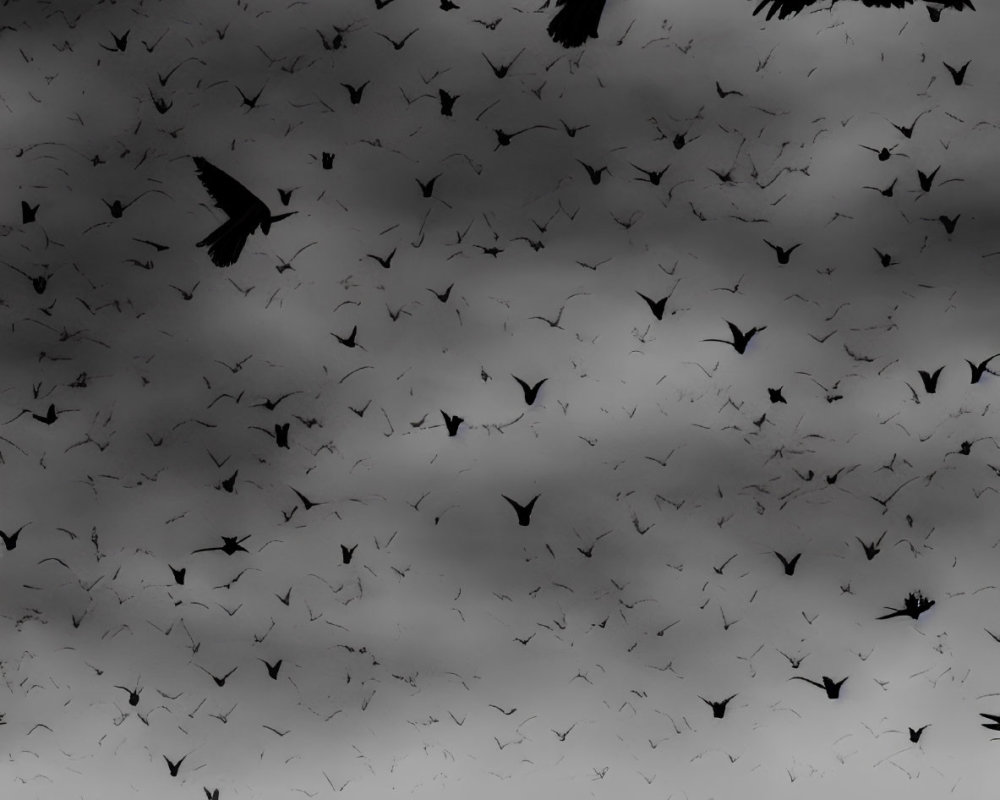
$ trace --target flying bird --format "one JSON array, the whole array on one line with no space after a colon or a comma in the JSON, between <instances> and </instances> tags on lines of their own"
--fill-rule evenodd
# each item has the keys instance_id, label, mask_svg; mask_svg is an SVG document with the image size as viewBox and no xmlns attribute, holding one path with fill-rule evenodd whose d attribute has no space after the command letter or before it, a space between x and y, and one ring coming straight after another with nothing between
<instances>
[{"instance_id":1,"label":"flying bird","mask_svg":"<svg viewBox=\"0 0 1000 800\"><path fill-rule=\"evenodd\" d=\"M267 205L232 177L200 156L195 156L194 160L199 178L217 206L227 214L228 220L197 243L197 247L206 247L214 264L219 267L227 267L236 263L249 236L259 228L267 236L271 225L297 212L272 215Z\"/></svg>"},{"instance_id":2,"label":"flying bird","mask_svg":"<svg viewBox=\"0 0 1000 800\"><path fill-rule=\"evenodd\" d=\"M725 320L731 331L733 336L733 341L711 338L701 340L707 342L718 342L728 344L734 347L738 354L744 354L751 339L758 333L766 329L768 326L754 327L744 333L735 325L727 320Z\"/></svg>"},{"instance_id":3,"label":"flying bird","mask_svg":"<svg viewBox=\"0 0 1000 800\"><path fill-rule=\"evenodd\" d=\"M513 507L517 515L518 525L526 527L530 524L531 515L535 504L540 495L534 496L527 504L523 505L505 495L500 495Z\"/></svg>"}]
</instances>

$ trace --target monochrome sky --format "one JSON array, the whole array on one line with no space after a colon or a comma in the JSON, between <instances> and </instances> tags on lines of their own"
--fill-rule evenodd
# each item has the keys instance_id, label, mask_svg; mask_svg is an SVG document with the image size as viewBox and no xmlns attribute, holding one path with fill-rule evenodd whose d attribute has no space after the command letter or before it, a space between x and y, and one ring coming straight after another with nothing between
<instances>
[{"instance_id":1,"label":"monochrome sky","mask_svg":"<svg viewBox=\"0 0 1000 800\"><path fill-rule=\"evenodd\" d=\"M982 796L996 746L979 713L998 713L997 464L993 373L970 384L970 366L1000 351L994 314L997 264L997 11L881 10L846 1L765 23L741 0L608 0L598 40L564 51L545 35L553 8L469 0L446 12L430 1L241 3L15 4L5 10L0 46L4 211L0 226L4 338L0 448L4 535L20 534L0 555L3 784L12 797L155 798L234 797L689 797ZM250 236L236 265L220 270L197 243L226 220L197 177L192 156L205 157L286 218ZM876 620L919 590L936 604L919 617ZM741 355L728 344L728 323L759 330ZM799 679L848 678L838 701ZM523 504L539 495L527 527L502 495ZM227 536L241 539L245 552L208 551ZM542 385L531 406L513 376ZM721 720L705 703L735 695ZM933 394L918 374L944 368ZM638 293L666 301L659 320ZM457 97L451 116L442 115L441 90ZM464 420L449 437L441 410ZM801 559L787 576L775 552ZM278 446L274 426L287 424L288 448ZM794 250L783 265L767 242ZM970 61L961 86L947 71ZM914 745L907 729L930 724ZM881 542L869 561L861 543Z\"/></svg>"}]
</instances>

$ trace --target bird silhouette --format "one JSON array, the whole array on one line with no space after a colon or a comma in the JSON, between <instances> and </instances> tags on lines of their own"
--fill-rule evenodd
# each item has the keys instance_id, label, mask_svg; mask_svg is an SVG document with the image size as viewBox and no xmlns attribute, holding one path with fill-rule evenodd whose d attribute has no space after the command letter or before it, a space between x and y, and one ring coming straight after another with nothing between
<instances>
[{"instance_id":1,"label":"bird silhouette","mask_svg":"<svg viewBox=\"0 0 1000 800\"><path fill-rule=\"evenodd\" d=\"M530 386L524 381L515 375L511 375L521 387L523 391L525 403L530 406L534 404L540 388L548 379L544 377L532 386Z\"/></svg>"},{"instance_id":2,"label":"bird silhouette","mask_svg":"<svg viewBox=\"0 0 1000 800\"><path fill-rule=\"evenodd\" d=\"M184 756L175 762L172 761L163 754L163 757L167 764L171 777L177 777L181 766L187 756Z\"/></svg>"},{"instance_id":3,"label":"bird silhouette","mask_svg":"<svg viewBox=\"0 0 1000 800\"><path fill-rule=\"evenodd\" d=\"M841 688L848 678L847 677L837 682L827 676L823 676L822 683L800 676L794 676L788 680L796 679L804 681L820 688L824 689L829 699L838 699Z\"/></svg>"},{"instance_id":4,"label":"bird silhouette","mask_svg":"<svg viewBox=\"0 0 1000 800\"><path fill-rule=\"evenodd\" d=\"M671 295L668 295L656 301L640 292L636 291L636 294L642 298L646 302L654 316L658 320L662 320L665 308L665 306Z\"/></svg>"},{"instance_id":5,"label":"bird silhouette","mask_svg":"<svg viewBox=\"0 0 1000 800\"><path fill-rule=\"evenodd\" d=\"M529 525L533 509L537 500L541 494L536 494L527 504L522 505L507 496L502 494L501 496L513 507L517 515L518 525L526 527Z\"/></svg>"},{"instance_id":6,"label":"bird silhouette","mask_svg":"<svg viewBox=\"0 0 1000 800\"><path fill-rule=\"evenodd\" d=\"M341 83L341 86L348 90L350 102L353 105L357 105L361 103L365 88L369 85L370 81L366 81L359 86L355 86L347 83Z\"/></svg>"},{"instance_id":7,"label":"bird silhouette","mask_svg":"<svg viewBox=\"0 0 1000 800\"><path fill-rule=\"evenodd\" d=\"M926 392L929 394L935 393L937 388L939 378L945 366L941 366L931 374L924 370L918 370L918 373L921 379Z\"/></svg>"},{"instance_id":8,"label":"bird silhouette","mask_svg":"<svg viewBox=\"0 0 1000 800\"><path fill-rule=\"evenodd\" d=\"M791 255L797 248L801 246L801 243L794 244L790 247L786 248L776 245L765 239L764 242L775 251L778 263L782 265L789 264Z\"/></svg>"},{"instance_id":9,"label":"bird silhouette","mask_svg":"<svg viewBox=\"0 0 1000 800\"><path fill-rule=\"evenodd\" d=\"M427 291L431 292L441 303L447 303L449 299L454 283L452 283L444 290L440 292L427 287Z\"/></svg>"},{"instance_id":10,"label":"bird silhouette","mask_svg":"<svg viewBox=\"0 0 1000 800\"><path fill-rule=\"evenodd\" d=\"M900 616L908 616L915 620L923 613L935 605L935 601L927 598L920 592L910 592L904 600L904 607L901 609L894 609L887 607L890 613L877 617L878 621L893 618Z\"/></svg>"},{"instance_id":11,"label":"bird silhouette","mask_svg":"<svg viewBox=\"0 0 1000 800\"><path fill-rule=\"evenodd\" d=\"M192 554L202 552L216 551L221 551L230 556L238 552L250 552L242 546L242 542L246 541L250 537L248 535L241 538L237 537L221 536L223 540L223 544L219 546L202 548L192 551Z\"/></svg>"},{"instance_id":12,"label":"bird silhouette","mask_svg":"<svg viewBox=\"0 0 1000 800\"><path fill-rule=\"evenodd\" d=\"M699 695L700 700L701 699L712 708L714 718L720 719L724 718L727 705L738 694L734 694L721 701L710 701Z\"/></svg>"},{"instance_id":13,"label":"bird silhouette","mask_svg":"<svg viewBox=\"0 0 1000 800\"><path fill-rule=\"evenodd\" d=\"M464 419L457 416L452 416L441 410L440 412L444 420L449 437L453 437L457 435L458 429Z\"/></svg>"},{"instance_id":14,"label":"bird silhouette","mask_svg":"<svg viewBox=\"0 0 1000 800\"><path fill-rule=\"evenodd\" d=\"M277 680L278 674L283 662L281 658L274 663L270 663L264 659L258 658L265 666L269 677L273 680Z\"/></svg>"},{"instance_id":15,"label":"bird silhouette","mask_svg":"<svg viewBox=\"0 0 1000 800\"><path fill-rule=\"evenodd\" d=\"M724 320L731 330L733 337L733 341L711 338L701 340L707 342L718 342L728 344L734 347L738 354L744 354L749 343L756 334L766 329L768 326L754 327L744 333L735 325L727 320Z\"/></svg>"},{"instance_id":16,"label":"bird silhouette","mask_svg":"<svg viewBox=\"0 0 1000 800\"><path fill-rule=\"evenodd\" d=\"M642 176L636 177L635 180L640 181L647 182L654 186L659 186L664 175L669 170L670 164L659 170L649 170L632 163L633 168L644 174Z\"/></svg>"},{"instance_id":17,"label":"bird silhouette","mask_svg":"<svg viewBox=\"0 0 1000 800\"><path fill-rule=\"evenodd\" d=\"M498 79L502 79L506 77L510 69L513 65L524 52L525 48L522 47L520 51L509 61L505 64L495 65L484 52L482 54L484 59L486 60L494 74Z\"/></svg>"},{"instance_id":18,"label":"bird silhouette","mask_svg":"<svg viewBox=\"0 0 1000 800\"><path fill-rule=\"evenodd\" d=\"M221 677L214 674L200 665L196 665L204 672L211 677L216 685L220 688L224 687L229 677L237 671L238 666L233 668L223 675Z\"/></svg>"},{"instance_id":19,"label":"bird silhouette","mask_svg":"<svg viewBox=\"0 0 1000 800\"><path fill-rule=\"evenodd\" d=\"M996 715L987 713L980 712L980 716L985 718L990 721L982 723L982 727L992 730L1000 731L1000 715Z\"/></svg>"},{"instance_id":20,"label":"bird silhouette","mask_svg":"<svg viewBox=\"0 0 1000 800\"><path fill-rule=\"evenodd\" d=\"M993 374L988 368L989 363L1000 355L1000 353L993 355L977 364L970 360L966 359L971 371L971 383L974 384L978 383L982 377L984 373L989 372Z\"/></svg>"},{"instance_id":21,"label":"bird silhouette","mask_svg":"<svg viewBox=\"0 0 1000 800\"><path fill-rule=\"evenodd\" d=\"M286 218L295 212L273 215L264 203L232 177L200 156L195 156L194 160L199 178L217 206L228 215L228 220L197 243L197 247L208 247L208 253L214 264L219 267L231 266L237 262L248 237L259 228L265 235L269 233L271 224Z\"/></svg>"},{"instance_id":22,"label":"bird silhouette","mask_svg":"<svg viewBox=\"0 0 1000 800\"><path fill-rule=\"evenodd\" d=\"M28 224L36 221L37 213L40 207L40 203L33 206L29 205L26 201L21 200L22 224Z\"/></svg>"},{"instance_id":23,"label":"bird silhouette","mask_svg":"<svg viewBox=\"0 0 1000 800\"><path fill-rule=\"evenodd\" d=\"M440 114L443 116L452 117L455 103L460 97L460 95L453 95L444 90L439 88L438 92L440 105Z\"/></svg>"},{"instance_id":24,"label":"bird silhouette","mask_svg":"<svg viewBox=\"0 0 1000 800\"><path fill-rule=\"evenodd\" d=\"M778 403L787 404L787 401L782 392L783 387L773 388L768 387L767 390L770 402L773 403Z\"/></svg>"},{"instance_id":25,"label":"bird silhouette","mask_svg":"<svg viewBox=\"0 0 1000 800\"><path fill-rule=\"evenodd\" d=\"M959 86L963 85L967 69L971 62L971 60L965 62L962 66L957 69L945 62L942 62L952 77L955 86Z\"/></svg>"},{"instance_id":26,"label":"bird silhouette","mask_svg":"<svg viewBox=\"0 0 1000 800\"><path fill-rule=\"evenodd\" d=\"M946 233L950 235L954 232L961 214L958 214L951 218L945 215L940 215L937 220L942 224L945 229Z\"/></svg>"},{"instance_id":27,"label":"bird silhouette","mask_svg":"<svg viewBox=\"0 0 1000 800\"><path fill-rule=\"evenodd\" d=\"M175 582L178 585L184 585L186 574L186 568L176 568L168 564Z\"/></svg>"},{"instance_id":28,"label":"bird silhouette","mask_svg":"<svg viewBox=\"0 0 1000 800\"><path fill-rule=\"evenodd\" d=\"M350 547L340 544L343 565L349 565L351 562L358 545L356 544Z\"/></svg>"},{"instance_id":29,"label":"bird silhouette","mask_svg":"<svg viewBox=\"0 0 1000 800\"><path fill-rule=\"evenodd\" d=\"M0 530L0 539L2 539L4 546L7 551L11 551L15 549L18 543L19 535L24 528L28 524L27 522L16 530L9 534L2 530Z\"/></svg>"},{"instance_id":30,"label":"bird silhouette","mask_svg":"<svg viewBox=\"0 0 1000 800\"><path fill-rule=\"evenodd\" d=\"M880 552L879 546L886 533L884 530L879 538L870 543L866 543L858 537L855 537L862 546L867 560L870 561Z\"/></svg>"},{"instance_id":31,"label":"bird silhouette","mask_svg":"<svg viewBox=\"0 0 1000 800\"><path fill-rule=\"evenodd\" d=\"M773 551L775 556L780 560L783 566L785 575L790 576L794 575L797 564L802 554L801 552L797 554L790 559L787 559L783 554Z\"/></svg>"},{"instance_id":32,"label":"bird silhouette","mask_svg":"<svg viewBox=\"0 0 1000 800\"><path fill-rule=\"evenodd\" d=\"M918 180L921 190L925 192L930 192L934 180L941 167L939 166L929 173L925 173L919 169L917 170L918 176Z\"/></svg>"},{"instance_id":33,"label":"bird silhouette","mask_svg":"<svg viewBox=\"0 0 1000 800\"><path fill-rule=\"evenodd\" d=\"M600 168L596 168L579 159L575 159L586 171L592 184L596 186L600 184L602 176L602 174L608 170L607 166L601 166Z\"/></svg>"},{"instance_id":34,"label":"bird silhouette","mask_svg":"<svg viewBox=\"0 0 1000 800\"><path fill-rule=\"evenodd\" d=\"M919 743L921 736L923 732L930 724L926 724L916 729L908 726L909 740L912 743Z\"/></svg>"},{"instance_id":35,"label":"bird silhouette","mask_svg":"<svg viewBox=\"0 0 1000 800\"><path fill-rule=\"evenodd\" d=\"M354 325L349 335L345 337L341 337L339 334L331 333L341 344L349 348L353 348L357 346L356 338L357 334L357 325Z\"/></svg>"}]
</instances>

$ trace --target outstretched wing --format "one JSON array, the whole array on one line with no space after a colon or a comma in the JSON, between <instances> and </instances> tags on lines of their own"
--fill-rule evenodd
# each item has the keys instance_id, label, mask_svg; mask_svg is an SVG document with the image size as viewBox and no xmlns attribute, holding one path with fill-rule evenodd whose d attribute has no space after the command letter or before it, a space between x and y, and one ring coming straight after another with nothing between
<instances>
[{"instance_id":1,"label":"outstretched wing","mask_svg":"<svg viewBox=\"0 0 1000 800\"><path fill-rule=\"evenodd\" d=\"M235 218L244 216L249 209L257 207L266 207L263 202L236 180L229 175L200 156L193 156L198 176L206 190L212 198L217 206L229 216Z\"/></svg>"},{"instance_id":2,"label":"outstretched wing","mask_svg":"<svg viewBox=\"0 0 1000 800\"><path fill-rule=\"evenodd\" d=\"M606 0L556 0L556 4L561 7L549 23L548 32L553 41L567 48L581 46L591 37L598 38L598 27Z\"/></svg>"}]
</instances>

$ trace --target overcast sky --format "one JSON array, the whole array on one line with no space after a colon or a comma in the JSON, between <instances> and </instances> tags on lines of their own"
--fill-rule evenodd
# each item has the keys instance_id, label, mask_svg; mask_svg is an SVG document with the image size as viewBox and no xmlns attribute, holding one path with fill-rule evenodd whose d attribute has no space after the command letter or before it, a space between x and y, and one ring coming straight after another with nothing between
<instances>
[{"instance_id":1,"label":"overcast sky","mask_svg":"<svg viewBox=\"0 0 1000 800\"><path fill-rule=\"evenodd\" d=\"M765 24L742 0L609 0L596 41L565 51L545 35L552 9L468 1L447 12L428 0L339 3L105 3L68 12L33 3L8 7L0 33L4 264L0 530L19 537L0 553L4 760L0 777L13 798L197 798L218 787L221 797L678 797L982 796L996 747L979 713L998 713L997 479L993 374L970 384L970 366L1000 351L995 320L997 241L997 11L881 10L845 2ZM199 180L192 156L207 158L285 219L250 236L235 266L218 269L198 242L227 220ZM936 604L917 618L878 619L919 590ZM837 701L803 680L824 678L848 678ZM727 322L759 332L737 353ZM522 505L539 495L526 527L504 495ZM513 375L541 388L530 406ZM735 695L719 720L705 703ZM934 393L919 376L943 366ZM449 437L441 411L463 420ZM800 558L790 576L775 553ZM970 61L961 86L947 71ZM444 116L441 92L458 99Z\"/></svg>"}]
</instances>

